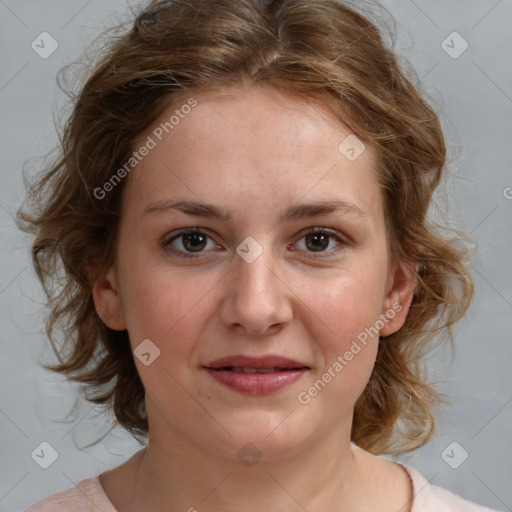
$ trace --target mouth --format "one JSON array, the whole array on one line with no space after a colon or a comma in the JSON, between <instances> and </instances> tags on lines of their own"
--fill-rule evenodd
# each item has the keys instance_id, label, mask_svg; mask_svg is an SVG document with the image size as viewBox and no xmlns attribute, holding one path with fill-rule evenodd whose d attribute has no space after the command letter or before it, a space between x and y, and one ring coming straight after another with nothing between
<instances>
[{"instance_id":1,"label":"mouth","mask_svg":"<svg viewBox=\"0 0 512 512\"><path fill-rule=\"evenodd\" d=\"M251 395L263 395L276 392L290 385L300 379L303 374L311 368L303 363L279 356L271 355L260 357L240 355L219 359L210 363L203 367L217 382L235 391Z\"/></svg>"},{"instance_id":2,"label":"mouth","mask_svg":"<svg viewBox=\"0 0 512 512\"><path fill-rule=\"evenodd\" d=\"M251 374L269 374L279 372L295 371L300 370L305 370L310 368L305 366L291 367L285 367L263 368L258 368L235 366L227 366L219 368L207 368L216 371L230 371L238 373Z\"/></svg>"},{"instance_id":3,"label":"mouth","mask_svg":"<svg viewBox=\"0 0 512 512\"><path fill-rule=\"evenodd\" d=\"M301 369L310 369L308 366L301 362L277 355L252 356L246 355L234 355L215 360L205 365L205 368L214 370L231 371L242 373L271 373L277 371L287 371Z\"/></svg>"}]
</instances>

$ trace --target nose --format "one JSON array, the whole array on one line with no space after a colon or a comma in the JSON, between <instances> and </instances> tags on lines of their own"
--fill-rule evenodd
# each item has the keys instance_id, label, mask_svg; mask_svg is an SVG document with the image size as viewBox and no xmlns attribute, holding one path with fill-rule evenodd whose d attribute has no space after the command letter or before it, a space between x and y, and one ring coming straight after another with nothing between
<instances>
[{"instance_id":1,"label":"nose","mask_svg":"<svg viewBox=\"0 0 512 512\"><path fill-rule=\"evenodd\" d=\"M225 294L221 306L220 316L225 325L242 333L262 336L274 334L292 320L292 303L293 293L283 277L279 275L278 265L271 247L264 247L262 254L253 261L249 263L237 254L234 257L232 269L225 282Z\"/></svg>"}]
</instances>

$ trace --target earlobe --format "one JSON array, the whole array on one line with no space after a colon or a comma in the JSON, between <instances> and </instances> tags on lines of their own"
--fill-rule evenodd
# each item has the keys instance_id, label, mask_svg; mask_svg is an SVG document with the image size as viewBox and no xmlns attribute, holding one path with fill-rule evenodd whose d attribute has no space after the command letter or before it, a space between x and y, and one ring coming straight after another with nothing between
<instances>
[{"instance_id":1,"label":"earlobe","mask_svg":"<svg viewBox=\"0 0 512 512\"><path fill-rule=\"evenodd\" d=\"M127 328L117 282L116 272L113 265L105 271L93 272L91 279L92 293L97 313L106 325L110 328L116 330L123 330Z\"/></svg>"},{"instance_id":2,"label":"earlobe","mask_svg":"<svg viewBox=\"0 0 512 512\"><path fill-rule=\"evenodd\" d=\"M414 278L414 264L399 262L394 272L390 277L390 283L388 292L385 299L381 316L385 317L386 321L384 326L380 331L380 336L388 336L398 331L405 323L414 294L416 286Z\"/></svg>"}]
</instances>

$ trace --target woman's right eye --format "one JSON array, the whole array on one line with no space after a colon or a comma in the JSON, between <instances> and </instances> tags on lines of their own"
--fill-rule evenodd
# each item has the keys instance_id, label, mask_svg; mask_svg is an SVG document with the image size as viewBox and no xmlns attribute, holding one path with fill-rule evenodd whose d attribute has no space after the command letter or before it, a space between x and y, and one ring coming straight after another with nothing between
<instances>
[{"instance_id":1,"label":"woman's right eye","mask_svg":"<svg viewBox=\"0 0 512 512\"><path fill-rule=\"evenodd\" d=\"M197 228L191 228L187 229L184 229L175 234L164 242L165 248L170 250L179 257L188 258L198 258L207 246L209 239L213 247L218 247L210 238L207 234Z\"/></svg>"}]
</instances>

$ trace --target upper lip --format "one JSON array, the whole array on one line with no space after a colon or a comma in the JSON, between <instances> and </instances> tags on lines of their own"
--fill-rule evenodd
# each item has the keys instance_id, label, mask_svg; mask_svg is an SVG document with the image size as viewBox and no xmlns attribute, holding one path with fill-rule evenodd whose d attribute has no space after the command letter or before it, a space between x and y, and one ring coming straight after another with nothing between
<instances>
[{"instance_id":1,"label":"upper lip","mask_svg":"<svg viewBox=\"0 0 512 512\"><path fill-rule=\"evenodd\" d=\"M298 361L276 355L255 356L239 355L234 355L218 359L208 363L204 366L207 368L218 369L225 367L236 367L260 369L268 369L275 368L284 369L309 368L308 366Z\"/></svg>"}]
</instances>

